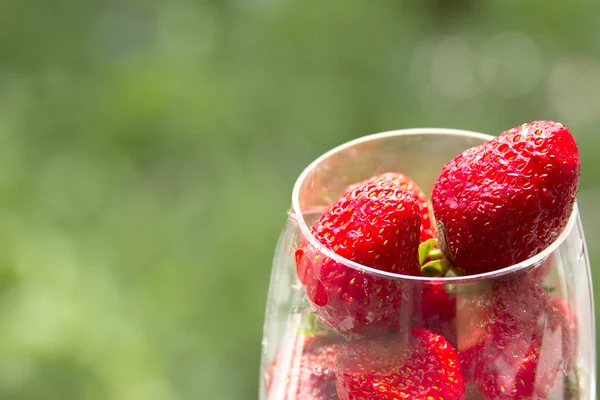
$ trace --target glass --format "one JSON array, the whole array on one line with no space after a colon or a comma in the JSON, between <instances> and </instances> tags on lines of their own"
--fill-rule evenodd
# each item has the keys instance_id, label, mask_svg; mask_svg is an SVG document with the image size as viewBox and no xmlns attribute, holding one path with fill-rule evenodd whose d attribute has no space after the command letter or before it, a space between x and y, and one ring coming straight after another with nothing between
<instances>
[{"instance_id":1,"label":"glass","mask_svg":"<svg viewBox=\"0 0 600 400\"><path fill-rule=\"evenodd\" d=\"M329 257L358 276L402 290L402 301L393 301L383 307L392 307L393 315L383 313L372 317L390 321L396 325L400 343L410 339L407 328L425 328L443 336L456 348L461 360L461 374L465 382L465 399L595 399L595 337L591 275L583 230L576 204L567 226L555 242L542 252L521 263L489 273L464 277L427 278L388 273L369 268L340 257L317 242L310 232L310 227L347 186L384 172L395 171L409 175L429 195L436 179L444 165L464 150L490 140L491 136L465 131L442 129L414 129L389 132L364 137L337 147L314 161L299 177L293 189L292 207L276 248L265 320L260 385L260 399L276 400L337 399L335 360L339 351L355 338L345 338L326 327L314 316L315 305L307 297L304 286L298 279L296 268L302 257L297 252L301 242L310 246L321 261ZM489 322L497 323L499 317L504 319L500 330L510 338L501 343L491 339ZM443 306L427 307L425 303L432 300L432 292L445 295ZM484 301L491 303L488 314L481 314L482 308L473 306ZM315 337L319 338L323 351L314 352ZM524 302L522 293L535 293ZM408 392L404 398L421 398ZM318 277L319 261L313 265ZM428 377L425 371L421 387Z\"/></svg>"}]
</instances>

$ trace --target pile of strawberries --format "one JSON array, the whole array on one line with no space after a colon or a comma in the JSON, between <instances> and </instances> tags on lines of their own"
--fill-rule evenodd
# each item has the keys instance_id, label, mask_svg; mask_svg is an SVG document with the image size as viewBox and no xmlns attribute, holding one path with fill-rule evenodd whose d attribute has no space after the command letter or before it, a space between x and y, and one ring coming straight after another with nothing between
<instances>
[{"instance_id":1,"label":"pile of strawberries","mask_svg":"<svg viewBox=\"0 0 600 400\"><path fill-rule=\"evenodd\" d=\"M577 350L577 322L567 303L541 286L553 262L550 257L540 265L473 284L447 285L443 279L417 280L395 275L439 277L476 275L508 267L536 255L556 240L567 224L574 205L579 182L580 164L577 146L568 129L557 122L537 121L512 128L490 141L461 153L444 167L435 184L431 197L431 210L425 195L411 178L396 172L382 174L350 186L310 228L317 241L336 255L369 268L352 268L328 256L304 239L295 252L297 273L315 317L328 329L301 336L293 351L293 365L285 375L277 357L266 380L269 400L372 400L549 399L559 391L562 399L566 382L574 369Z\"/></svg>"}]
</instances>

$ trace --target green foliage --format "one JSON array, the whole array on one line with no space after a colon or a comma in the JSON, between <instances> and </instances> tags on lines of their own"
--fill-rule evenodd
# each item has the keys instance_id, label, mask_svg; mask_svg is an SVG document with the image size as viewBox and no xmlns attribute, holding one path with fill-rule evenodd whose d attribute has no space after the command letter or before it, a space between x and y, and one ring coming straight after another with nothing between
<instances>
[{"instance_id":1,"label":"green foliage","mask_svg":"<svg viewBox=\"0 0 600 400\"><path fill-rule=\"evenodd\" d=\"M12 0L0 4L0 398L5 399L159 400L168 399L248 400L256 396L264 308L273 251L289 205L292 183L305 165L331 147L368 133L407 127L443 126L495 133L526 120L549 118L561 120L572 128L581 147L584 165L580 198L593 264L600 263L600 214L595 211L600 195L600 160L596 155L600 111L599 3L580 1L387 1L258 0L140 1Z\"/></svg>"}]
</instances>

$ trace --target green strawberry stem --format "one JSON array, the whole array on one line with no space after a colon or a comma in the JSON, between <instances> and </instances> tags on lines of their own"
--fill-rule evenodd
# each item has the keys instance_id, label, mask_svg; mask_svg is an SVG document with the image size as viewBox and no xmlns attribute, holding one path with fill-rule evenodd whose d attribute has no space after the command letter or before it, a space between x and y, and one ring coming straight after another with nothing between
<instances>
[{"instance_id":1,"label":"green strawberry stem","mask_svg":"<svg viewBox=\"0 0 600 400\"><path fill-rule=\"evenodd\" d=\"M422 275L428 277L435 277L444 276L449 270L450 264L441 251L437 246L438 242L434 237L424 242L420 245L418 250L419 256L419 261L421 268Z\"/></svg>"},{"instance_id":2,"label":"green strawberry stem","mask_svg":"<svg viewBox=\"0 0 600 400\"><path fill-rule=\"evenodd\" d=\"M580 396L580 380L578 367L575 367L570 373L565 376L564 381L564 400L577 400Z\"/></svg>"},{"instance_id":3,"label":"green strawberry stem","mask_svg":"<svg viewBox=\"0 0 600 400\"><path fill-rule=\"evenodd\" d=\"M307 336L312 336L325 329L320 322L314 314L308 309L304 311L305 315L305 319L302 331L303 334Z\"/></svg>"},{"instance_id":4,"label":"green strawberry stem","mask_svg":"<svg viewBox=\"0 0 600 400\"><path fill-rule=\"evenodd\" d=\"M444 257L442 251L436 248L429 252L429 253L427 257L429 259L443 259Z\"/></svg>"},{"instance_id":5,"label":"green strawberry stem","mask_svg":"<svg viewBox=\"0 0 600 400\"><path fill-rule=\"evenodd\" d=\"M422 266L421 269L423 276L430 277L437 277L445 275L449 268L449 264L447 260L443 259L441 260L437 260L431 261Z\"/></svg>"},{"instance_id":6,"label":"green strawberry stem","mask_svg":"<svg viewBox=\"0 0 600 400\"><path fill-rule=\"evenodd\" d=\"M301 321L297 329L298 333L305 336L313 336L319 333L324 332L329 332L328 328L324 325L321 322L315 315L305 302L302 301L293 306L292 311L293 313L297 313L301 315Z\"/></svg>"},{"instance_id":7,"label":"green strawberry stem","mask_svg":"<svg viewBox=\"0 0 600 400\"><path fill-rule=\"evenodd\" d=\"M431 252L434 251L437 245L437 239L432 238L420 244L419 248L418 249L419 261L419 265L423 265L423 264L428 257Z\"/></svg>"}]
</instances>

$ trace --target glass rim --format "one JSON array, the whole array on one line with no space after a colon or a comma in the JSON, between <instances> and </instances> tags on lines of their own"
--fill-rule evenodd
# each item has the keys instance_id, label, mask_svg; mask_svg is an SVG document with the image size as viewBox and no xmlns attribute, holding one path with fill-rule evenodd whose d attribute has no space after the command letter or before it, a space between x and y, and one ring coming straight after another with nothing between
<instances>
[{"instance_id":1,"label":"glass rim","mask_svg":"<svg viewBox=\"0 0 600 400\"><path fill-rule=\"evenodd\" d=\"M389 279L400 279L409 281L435 284L450 283L473 283L485 280L498 278L525 269L541 262L551 255L565 240L575 225L578 213L577 202L575 202L567 224L558 237L547 247L542 251L527 259L507 267L489 272L464 276L438 277L429 277L400 274L380 270L357 263L339 255L322 244L315 238L305 220L300 208L300 189L307 176L322 162L336 153L359 144L382 139L400 136L433 135L456 136L478 139L489 141L495 136L465 130L441 128L413 128L388 131L364 136L344 143L326 152L317 158L304 169L295 182L292 193L292 209L290 215L297 223L304 238L321 253L337 262L359 271Z\"/></svg>"}]
</instances>

